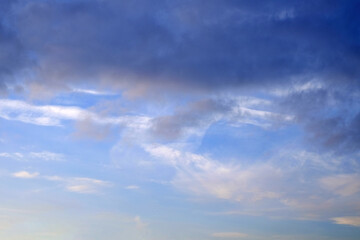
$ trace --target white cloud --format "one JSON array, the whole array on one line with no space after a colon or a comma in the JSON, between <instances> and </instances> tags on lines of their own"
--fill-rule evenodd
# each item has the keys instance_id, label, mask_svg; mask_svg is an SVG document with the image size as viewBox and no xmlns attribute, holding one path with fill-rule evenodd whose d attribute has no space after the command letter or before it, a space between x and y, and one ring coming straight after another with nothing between
<instances>
[{"instance_id":1,"label":"white cloud","mask_svg":"<svg viewBox=\"0 0 360 240\"><path fill-rule=\"evenodd\" d=\"M67 120L76 121L80 121L86 119L90 119L98 124L105 124L124 125L131 128L138 128L145 129L149 127L150 118L145 116L130 116L104 117L90 111L78 107L70 106L66 106L48 105L38 106L27 103L26 102L17 100L1 99L0 102L0 117L9 120L21 121L21 122L44 126L61 126L63 122Z\"/></svg>"},{"instance_id":2,"label":"white cloud","mask_svg":"<svg viewBox=\"0 0 360 240\"><path fill-rule=\"evenodd\" d=\"M114 93L106 92L98 91L90 89L86 89L74 88L72 91L74 92L87 94L94 95L115 95Z\"/></svg>"},{"instance_id":3,"label":"white cloud","mask_svg":"<svg viewBox=\"0 0 360 240\"><path fill-rule=\"evenodd\" d=\"M13 177L20 178L35 178L39 176L39 173L37 172L29 173L31 172L23 171L18 171L20 172L16 172L12 174Z\"/></svg>"},{"instance_id":4,"label":"white cloud","mask_svg":"<svg viewBox=\"0 0 360 240\"><path fill-rule=\"evenodd\" d=\"M221 238L243 238L248 236L247 234L238 232L219 232L211 234L212 237Z\"/></svg>"},{"instance_id":5,"label":"white cloud","mask_svg":"<svg viewBox=\"0 0 360 240\"><path fill-rule=\"evenodd\" d=\"M130 186L126 186L125 189L131 190L135 190L141 188L139 186L135 185L128 185Z\"/></svg>"},{"instance_id":6,"label":"white cloud","mask_svg":"<svg viewBox=\"0 0 360 240\"><path fill-rule=\"evenodd\" d=\"M30 152L29 156L32 158L39 159L47 161L63 161L65 159L63 154L56 153L45 151L41 151L43 152Z\"/></svg>"},{"instance_id":7,"label":"white cloud","mask_svg":"<svg viewBox=\"0 0 360 240\"><path fill-rule=\"evenodd\" d=\"M27 160L32 159L50 161L61 161L65 160L65 156L62 154L46 151L42 151L40 152L20 153L19 152L11 153L5 153L7 152L0 153L0 157L9 158L17 160Z\"/></svg>"},{"instance_id":8,"label":"white cloud","mask_svg":"<svg viewBox=\"0 0 360 240\"><path fill-rule=\"evenodd\" d=\"M43 176L44 179L51 181L65 181L65 179L59 176Z\"/></svg>"},{"instance_id":9,"label":"white cloud","mask_svg":"<svg viewBox=\"0 0 360 240\"><path fill-rule=\"evenodd\" d=\"M160 159L163 163L171 166L176 169L176 175L172 181L175 186L179 188L197 195L203 195L212 196L217 198L238 201L256 201L267 198L279 198L280 194L275 187L270 186L269 182L280 182L282 171L268 164L261 164L245 168L234 164L224 164L197 154L179 151L166 146L159 145L146 145L145 150L153 156Z\"/></svg>"},{"instance_id":10,"label":"white cloud","mask_svg":"<svg viewBox=\"0 0 360 240\"><path fill-rule=\"evenodd\" d=\"M174 169L175 173L169 181L173 186L198 198L198 200L211 198L227 200L240 203L238 208L225 212L225 214L267 215L277 217L287 216L296 219L328 220L342 212L347 212L359 207L358 202L354 200L360 191L360 177L355 174L346 174L340 175L335 173L344 170L339 164L336 156L333 160L328 155L322 156L302 151L275 155L267 160L255 163L237 161L229 163L220 162L205 156L175 149L165 145L145 145L143 149L156 159L155 163L168 165ZM333 176L325 176L332 172Z\"/></svg>"},{"instance_id":11,"label":"white cloud","mask_svg":"<svg viewBox=\"0 0 360 240\"><path fill-rule=\"evenodd\" d=\"M0 157L7 158L16 159L20 159L24 158L24 155L22 153L14 152L16 153L12 153L2 152L4 153L0 153Z\"/></svg>"},{"instance_id":12,"label":"white cloud","mask_svg":"<svg viewBox=\"0 0 360 240\"><path fill-rule=\"evenodd\" d=\"M360 217L356 216L348 216L344 217L340 217L332 218L332 219L336 224L349 225L353 226L360 227Z\"/></svg>"},{"instance_id":13,"label":"white cloud","mask_svg":"<svg viewBox=\"0 0 360 240\"><path fill-rule=\"evenodd\" d=\"M323 83L316 79L314 79L306 82L293 85L292 87L286 88L281 87L273 89L273 90L270 92L276 96L282 97L290 95L295 93L316 90L324 89L325 87Z\"/></svg>"},{"instance_id":14,"label":"white cloud","mask_svg":"<svg viewBox=\"0 0 360 240\"><path fill-rule=\"evenodd\" d=\"M90 194L99 193L102 188L109 187L112 185L110 182L92 178L78 177L71 177L49 176L42 176L37 172L29 173L31 172L24 171L20 171L12 174L13 177L20 178L26 178L28 179L33 178L37 178L55 182L57 182L64 186L64 187L67 191L79 193Z\"/></svg>"},{"instance_id":15,"label":"white cloud","mask_svg":"<svg viewBox=\"0 0 360 240\"><path fill-rule=\"evenodd\" d=\"M0 157L11 158L12 156L12 154L4 152L2 153L0 153Z\"/></svg>"},{"instance_id":16,"label":"white cloud","mask_svg":"<svg viewBox=\"0 0 360 240\"><path fill-rule=\"evenodd\" d=\"M281 114L274 112L263 110L253 109L249 107L244 107L248 104L244 104L240 101L235 105L230 113L226 118L232 125L243 124L248 124L264 128L271 127L274 121L283 122L289 122L293 121L294 117L290 115ZM267 104L262 105L266 106Z\"/></svg>"},{"instance_id":17,"label":"white cloud","mask_svg":"<svg viewBox=\"0 0 360 240\"><path fill-rule=\"evenodd\" d=\"M82 193L98 193L100 189L104 187L109 187L111 184L109 182L96 179L88 178L70 178L65 180L66 182L66 189L71 192Z\"/></svg>"}]
</instances>

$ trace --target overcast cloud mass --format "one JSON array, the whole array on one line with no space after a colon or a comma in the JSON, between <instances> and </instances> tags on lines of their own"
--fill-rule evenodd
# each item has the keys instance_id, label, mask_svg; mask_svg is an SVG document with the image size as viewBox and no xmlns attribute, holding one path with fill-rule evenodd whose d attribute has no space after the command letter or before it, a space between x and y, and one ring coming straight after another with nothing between
<instances>
[{"instance_id":1,"label":"overcast cloud mass","mask_svg":"<svg viewBox=\"0 0 360 240\"><path fill-rule=\"evenodd\" d=\"M125 239L163 240L172 239L243 239L252 240L275 239L359 239L360 232L360 2L352 0L285 1L241 0L157 0L1 0L0 8L0 238L13 240L42 239L66 240Z\"/></svg>"}]
</instances>

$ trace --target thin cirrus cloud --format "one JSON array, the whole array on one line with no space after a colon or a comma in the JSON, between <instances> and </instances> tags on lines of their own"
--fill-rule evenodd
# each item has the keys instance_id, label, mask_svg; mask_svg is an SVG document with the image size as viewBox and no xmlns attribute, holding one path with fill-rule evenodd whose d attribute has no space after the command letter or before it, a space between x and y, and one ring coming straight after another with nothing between
<instances>
[{"instance_id":1,"label":"thin cirrus cloud","mask_svg":"<svg viewBox=\"0 0 360 240\"><path fill-rule=\"evenodd\" d=\"M62 185L66 191L78 193L83 194L95 194L100 193L102 189L107 188L112 186L112 183L110 182L97 179L84 177L69 177L49 176L43 176L43 179L50 181L56 182L60 183L61 187Z\"/></svg>"},{"instance_id":2,"label":"thin cirrus cloud","mask_svg":"<svg viewBox=\"0 0 360 240\"><path fill-rule=\"evenodd\" d=\"M125 189L131 190L135 190L140 189L140 187L136 185L128 185L130 186L126 186Z\"/></svg>"},{"instance_id":3,"label":"thin cirrus cloud","mask_svg":"<svg viewBox=\"0 0 360 240\"><path fill-rule=\"evenodd\" d=\"M33 160L52 161L65 161L65 155L48 151L43 151L39 152L19 153L20 152L10 153L6 152L0 153L0 157L12 159L16 160L20 160L24 161Z\"/></svg>"},{"instance_id":4,"label":"thin cirrus cloud","mask_svg":"<svg viewBox=\"0 0 360 240\"><path fill-rule=\"evenodd\" d=\"M239 232L215 232L217 233L212 233L211 236L217 238L225 238L236 239L248 237L248 234L243 233Z\"/></svg>"},{"instance_id":5,"label":"thin cirrus cloud","mask_svg":"<svg viewBox=\"0 0 360 240\"><path fill-rule=\"evenodd\" d=\"M280 154L258 164L244 165L233 163L223 163L201 155L182 151L167 146L157 145L147 145L143 148L152 156L159 160L158 164L164 164L175 169L175 174L170 181L172 185L180 190L201 198L212 198L241 203L242 207L238 214L265 215L281 217L284 212L296 219L325 219L330 220L335 217L339 210L345 212L356 207L355 199L359 196L359 174L339 175L338 172L342 170L344 166L339 165L335 157L332 162L333 167L324 172L324 164L330 164L329 157L308 153L292 151L285 155ZM253 209L253 204L257 205L257 209ZM235 211L229 214L237 214Z\"/></svg>"},{"instance_id":6,"label":"thin cirrus cloud","mask_svg":"<svg viewBox=\"0 0 360 240\"><path fill-rule=\"evenodd\" d=\"M50 176L46 176L42 175L38 172L18 171L20 172L15 172L11 175L15 178L30 179L39 179L53 182L57 182L61 184L64 188L64 190L71 192L79 193L84 194L95 194L100 193L102 189L113 186L110 182L92 178L80 177L68 177Z\"/></svg>"},{"instance_id":7,"label":"thin cirrus cloud","mask_svg":"<svg viewBox=\"0 0 360 240\"><path fill-rule=\"evenodd\" d=\"M108 187L112 185L108 182L96 179L88 178L80 178L76 177L78 178L73 178L66 180L66 189L71 192L81 193L86 194L91 194L98 193L101 188Z\"/></svg>"},{"instance_id":8,"label":"thin cirrus cloud","mask_svg":"<svg viewBox=\"0 0 360 240\"><path fill-rule=\"evenodd\" d=\"M269 106L269 102L265 100L254 98L248 99L244 98L234 99L231 98L227 100L209 99L192 103L185 108L179 109L172 115L157 116L157 117L129 115L109 117L100 115L94 112L74 106L46 105L39 106L30 104L19 100L0 100L0 117L9 120L16 121L43 126L62 126L67 121L73 121L77 122L77 131L76 135L86 135L100 140L106 137L106 133L110 131L109 126L120 126L144 131L149 130L152 136L169 140L174 140L185 136L198 135L202 135L207 128L217 121L226 121L234 125L248 124L267 128L276 123L291 123L293 119L292 115L281 114L267 110L259 110L259 106L265 109Z\"/></svg>"},{"instance_id":9,"label":"thin cirrus cloud","mask_svg":"<svg viewBox=\"0 0 360 240\"><path fill-rule=\"evenodd\" d=\"M90 89L83 89L79 88L76 88L72 89L73 92L78 93L88 94L98 96L107 96L105 95L109 96L114 95L116 94L110 92L98 91Z\"/></svg>"},{"instance_id":10,"label":"thin cirrus cloud","mask_svg":"<svg viewBox=\"0 0 360 240\"><path fill-rule=\"evenodd\" d=\"M38 106L34 105L18 100L12 100L0 99L0 117L9 120L21 121L21 122L44 126L62 126L63 121L79 121L89 119L100 125L112 124L117 125L123 125L140 128L146 128L149 118L141 116L131 116L109 117L102 117L97 114L78 107L74 107L50 105Z\"/></svg>"}]
</instances>

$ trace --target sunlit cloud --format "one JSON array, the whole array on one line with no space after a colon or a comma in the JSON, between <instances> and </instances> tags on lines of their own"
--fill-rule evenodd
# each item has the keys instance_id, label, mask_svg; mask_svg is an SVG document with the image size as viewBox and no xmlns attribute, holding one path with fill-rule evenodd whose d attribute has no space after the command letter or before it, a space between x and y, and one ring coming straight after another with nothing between
<instances>
[{"instance_id":1,"label":"sunlit cloud","mask_svg":"<svg viewBox=\"0 0 360 240\"><path fill-rule=\"evenodd\" d=\"M99 91L90 89L86 89L76 88L72 90L73 92L87 94L99 96L109 95L112 96L110 95L115 95L114 93L108 92Z\"/></svg>"},{"instance_id":2,"label":"sunlit cloud","mask_svg":"<svg viewBox=\"0 0 360 240\"><path fill-rule=\"evenodd\" d=\"M21 121L21 122L44 126L62 126L63 121L79 121L87 119L90 119L96 123L101 125L106 124L123 125L138 128L148 128L150 118L143 116L131 116L109 117L103 117L90 111L78 107L70 106L45 105L39 106L30 104L23 101L15 100L10 100L0 99L0 117L9 120Z\"/></svg>"},{"instance_id":3,"label":"sunlit cloud","mask_svg":"<svg viewBox=\"0 0 360 240\"><path fill-rule=\"evenodd\" d=\"M248 235L244 233L236 232L215 232L217 233L212 233L211 236L217 238L233 238L237 239L240 238L248 237Z\"/></svg>"},{"instance_id":4,"label":"sunlit cloud","mask_svg":"<svg viewBox=\"0 0 360 240\"><path fill-rule=\"evenodd\" d=\"M18 171L20 172L16 172L12 174L13 177L20 178L25 178L27 179L36 178L40 175L39 174L38 172L32 172L32 173L25 171Z\"/></svg>"},{"instance_id":5,"label":"sunlit cloud","mask_svg":"<svg viewBox=\"0 0 360 240\"><path fill-rule=\"evenodd\" d=\"M85 194L89 194L98 193L101 188L110 186L112 185L108 182L96 179L88 178L82 178L76 177L78 178L70 178L66 180L66 189L71 192L81 193Z\"/></svg>"},{"instance_id":6,"label":"sunlit cloud","mask_svg":"<svg viewBox=\"0 0 360 240\"><path fill-rule=\"evenodd\" d=\"M353 226L360 227L360 217L356 216L348 216L344 217L340 217L332 218L332 219L336 224L349 225Z\"/></svg>"}]
</instances>

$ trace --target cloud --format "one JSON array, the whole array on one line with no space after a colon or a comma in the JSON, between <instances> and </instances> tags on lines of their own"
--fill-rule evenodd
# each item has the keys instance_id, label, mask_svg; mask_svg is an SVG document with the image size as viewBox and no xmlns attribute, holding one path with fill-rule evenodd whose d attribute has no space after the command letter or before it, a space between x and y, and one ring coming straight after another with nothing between
<instances>
[{"instance_id":1,"label":"cloud","mask_svg":"<svg viewBox=\"0 0 360 240\"><path fill-rule=\"evenodd\" d=\"M114 93L106 92L99 91L90 89L84 89L76 88L71 90L74 91L72 92L87 94L99 96L106 95L114 95Z\"/></svg>"},{"instance_id":2,"label":"cloud","mask_svg":"<svg viewBox=\"0 0 360 240\"><path fill-rule=\"evenodd\" d=\"M63 121L86 121L90 119L93 122L100 125L125 125L129 127L140 128L148 128L150 117L140 116L130 116L108 117L103 117L90 111L77 107L70 106L47 105L38 106L27 103L23 101L18 100L0 99L0 117L9 120L21 121L21 122L44 126L62 126Z\"/></svg>"},{"instance_id":3,"label":"cloud","mask_svg":"<svg viewBox=\"0 0 360 240\"><path fill-rule=\"evenodd\" d=\"M100 188L107 187L109 187L111 184L108 182L96 179L88 178L82 178L76 177L78 178L70 178L66 180L66 189L71 192L73 192L85 194L91 194L98 193Z\"/></svg>"},{"instance_id":4,"label":"cloud","mask_svg":"<svg viewBox=\"0 0 360 240\"><path fill-rule=\"evenodd\" d=\"M126 186L125 189L132 190L136 190L140 188L139 186L135 185L128 185L130 186Z\"/></svg>"},{"instance_id":5,"label":"cloud","mask_svg":"<svg viewBox=\"0 0 360 240\"><path fill-rule=\"evenodd\" d=\"M349 85L339 86L331 86L311 87L303 89L291 91L285 96L280 99L280 108L290 114L294 115L294 121L304 128L307 135L306 140L317 147L320 150L330 151L345 155L355 153L359 150L360 142L358 131L360 122L360 106L357 100L359 92L352 89L354 87Z\"/></svg>"},{"instance_id":6,"label":"cloud","mask_svg":"<svg viewBox=\"0 0 360 240\"><path fill-rule=\"evenodd\" d=\"M167 139L175 139L183 135L187 131L193 132L210 125L212 123L221 119L223 115L230 111L231 107L229 104L215 101L213 100L204 100L193 103L186 108L178 110L175 114L166 116L161 116L157 118L153 119L152 123L153 133L157 136Z\"/></svg>"},{"instance_id":7,"label":"cloud","mask_svg":"<svg viewBox=\"0 0 360 240\"><path fill-rule=\"evenodd\" d=\"M158 1L155 5L143 0L136 1L142 8L134 10L134 3L126 3L113 0L100 1L92 0L88 1L76 0L51 3L44 1L3 1L0 33L5 36L0 44L1 53L0 64L6 70L0 70L0 89L21 87L32 96L48 95L53 91L73 91L90 94L105 94L97 88L112 90L125 96L144 96L151 93L156 99L160 96L170 98L175 91L187 96L191 95L204 96L210 93L218 96L225 92L236 94L247 92L257 96L274 93L280 102L279 111L267 111L260 109L238 108L240 123L256 124L265 127L270 127L262 118L274 117L273 112L284 113L277 116L293 118L305 129L315 146L322 146L327 151L335 151L342 154L351 154L358 151L360 141L358 135L360 113L358 101L360 71L358 67L360 60L358 39L360 18L356 10L360 6L357 1L330 2L322 0L311 6L300 1L279 1L275 3L259 0L254 3L250 1L209 1L205 7L202 1ZM203 100L190 105L187 110L180 109L173 114L158 117L152 121L154 135L170 140L178 139L188 133L200 134L205 127L218 119L219 114L227 112L228 104L209 100ZM14 117L2 112L1 117L40 125L51 126L61 125L62 119L52 117L45 114L18 114ZM100 140L104 137L95 130L98 126L85 122L88 127L79 130L79 136L92 136ZM80 88L84 86L95 86L94 89ZM118 120L106 119L112 124Z\"/></svg>"},{"instance_id":8,"label":"cloud","mask_svg":"<svg viewBox=\"0 0 360 240\"><path fill-rule=\"evenodd\" d=\"M0 101L0 116L5 119L10 120L15 120L23 122L37 125L50 126L60 126L62 120L75 120L80 119L84 117L90 113L77 107L73 107L53 106L49 105L41 106L37 106L29 104L23 101L2 99Z\"/></svg>"},{"instance_id":9,"label":"cloud","mask_svg":"<svg viewBox=\"0 0 360 240\"><path fill-rule=\"evenodd\" d=\"M101 189L112 186L110 182L92 178L80 177L71 177L49 176L41 175L37 172L32 173L25 171L20 171L12 174L13 177L18 178L22 178L29 179L36 178L59 183L63 186L66 191L84 194L94 194L99 193Z\"/></svg>"},{"instance_id":10,"label":"cloud","mask_svg":"<svg viewBox=\"0 0 360 240\"><path fill-rule=\"evenodd\" d=\"M38 174L40 173L36 172L31 173L26 171L18 171L20 172L16 172L12 174L13 177L20 178L36 178L40 175Z\"/></svg>"},{"instance_id":11,"label":"cloud","mask_svg":"<svg viewBox=\"0 0 360 240\"><path fill-rule=\"evenodd\" d=\"M212 237L221 238L241 238L248 237L248 235L244 233L236 232L219 232L215 233L212 233L211 235Z\"/></svg>"},{"instance_id":12,"label":"cloud","mask_svg":"<svg viewBox=\"0 0 360 240\"><path fill-rule=\"evenodd\" d=\"M26 56L26 52L22 44L15 31L11 28L9 23L12 15L11 13L13 5L18 1L5 0L0 2L0 35L2 36L0 42L0 96L4 96L8 94L10 88L15 87L16 89L16 83L14 83L15 76L24 68L29 62Z\"/></svg>"},{"instance_id":13,"label":"cloud","mask_svg":"<svg viewBox=\"0 0 360 240\"><path fill-rule=\"evenodd\" d=\"M145 145L145 149L154 159L159 164L167 165L174 170L174 174L169 181L173 186L182 191L201 199L217 199L224 200L234 203L236 210L229 210L223 214L265 215L275 217L291 217L295 219L329 220L337 215L355 211L359 206L358 202L359 192L359 173L338 174L341 172L349 172L348 160L345 164L342 159L337 156L327 155L301 151L291 151L283 153L277 153L270 158L254 163L247 163L239 160L226 163L214 160L207 156L179 150L165 145ZM359 171L357 163L351 165L353 171Z\"/></svg>"},{"instance_id":14,"label":"cloud","mask_svg":"<svg viewBox=\"0 0 360 240\"><path fill-rule=\"evenodd\" d=\"M35 160L54 161L63 161L65 160L65 156L62 154L47 151L43 151L41 152L37 152L21 153L17 152L13 153L8 153L6 152L0 153L0 157L8 158L16 160L24 160L26 161L30 159L32 160L36 159Z\"/></svg>"},{"instance_id":15,"label":"cloud","mask_svg":"<svg viewBox=\"0 0 360 240\"><path fill-rule=\"evenodd\" d=\"M354 216L347 216L345 217L338 217L331 219L337 224L349 225L353 226L360 227L360 217Z\"/></svg>"},{"instance_id":16,"label":"cloud","mask_svg":"<svg viewBox=\"0 0 360 240\"><path fill-rule=\"evenodd\" d=\"M141 216L135 216L133 220L135 222L136 226L138 229L142 229L148 226L148 224L143 222L141 218L139 217Z\"/></svg>"},{"instance_id":17,"label":"cloud","mask_svg":"<svg viewBox=\"0 0 360 240\"><path fill-rule=\"evenodd\" d=\"M182 137L197 135L201 136L208 127L217 122L222 121L227 123L233 126L237 126L247 124L258 126L264 128L268 128L276 124L282 123L287 123L292 121L293 117L289 115L276 113L269 110L264 110L271 107L271 101L259 98L249 97L231 97L215 99L208 99L191 102L186 106L176 109L174 114L156 117L152 119L152 134L160 138L168 140L175 140Z\"/></svg>"},{"instance_id":18,"label":"cloud","mask_svg":"<svg viewBox=\"0 0 360 240\"><path fill-rule=\"evenodd\" d=\"M306 76L320 76L327 81L345 81L353 85L353 80L359 77L358 65L359 61L357 38L358 34L357 24L360 20L356 11L358 4L355 0L330 4L326 1L318 1L316 6L310 6L300 1L279 1L275 3L243 1L227 1L220 3L216 1L210 1L204 6L202 1L158 1L155 5L143 0L137 2L136 6L142 6L134 10L134 3L125 3L113 0L101 1L77 1L39 2L20 2L15 5L12 28L25 49L35 55L37 68L32 68L41 83L52 88L81 81L106 82L138 94L144 91L164 92L170 89L188 89L215 90L257 86L266 87L288 83L289 79ZM319 9L325 9L325 14Z\"/></svg>"},{"instance_id":19,"label":"cloud","mask_svg":"<svg viewBox=\"0 0 360 240\"><path fill-rule=\"evenodd\" d=\"M17 159L15 160L23 159L24 155L21 153L17 153L19 152L12 153L2 152L1 154L0 152L0 157L6 158Z\"/></svg>"},{"instance_id":20,"label":"cloud","mask_svg":"<svg viewBox=\"0 0 360 240\"><path fill-rule=\"evenodd\" d=\"M264 163L246 168L239 165L231 164L224 164L197 154L186 152L185 153L165 146L147 146L146 149L151 155L163 161L163 163L171 166L176 169L176 176L171 182L177 187L183 190L188 191L196 195L212 196L217 198L235 201L242 201L249 202L256 201L268 198L278 198L282 195L275 189L270 189L266 182L279 182L282 178L282 170Z\"/></svg>"},{"instance_id":21,"label":"cloud","mask_svg":"<svg viewBox=\"0 0 360 240\"><path fill-rule=\"evenodd\" d=\"M47 151L44 151L40 152L30 152L29 156L32 158L39 159L47 161L64 161L65 159L64 155L63 154L55 153Z\"/></svg>"},{"instance_id":22,"label":"cloud","mask_svg":"<svg viewBox=\"0 0 360 240\"><path fill-rule=\"evenodd\" d=\"M323 187L327 189L335 194L342 196L350 196L360 192L360 175L358 174L340 174L338 175L330 176L320 179L320 181L323 186Z\"/></svg>"}]
</instances>

